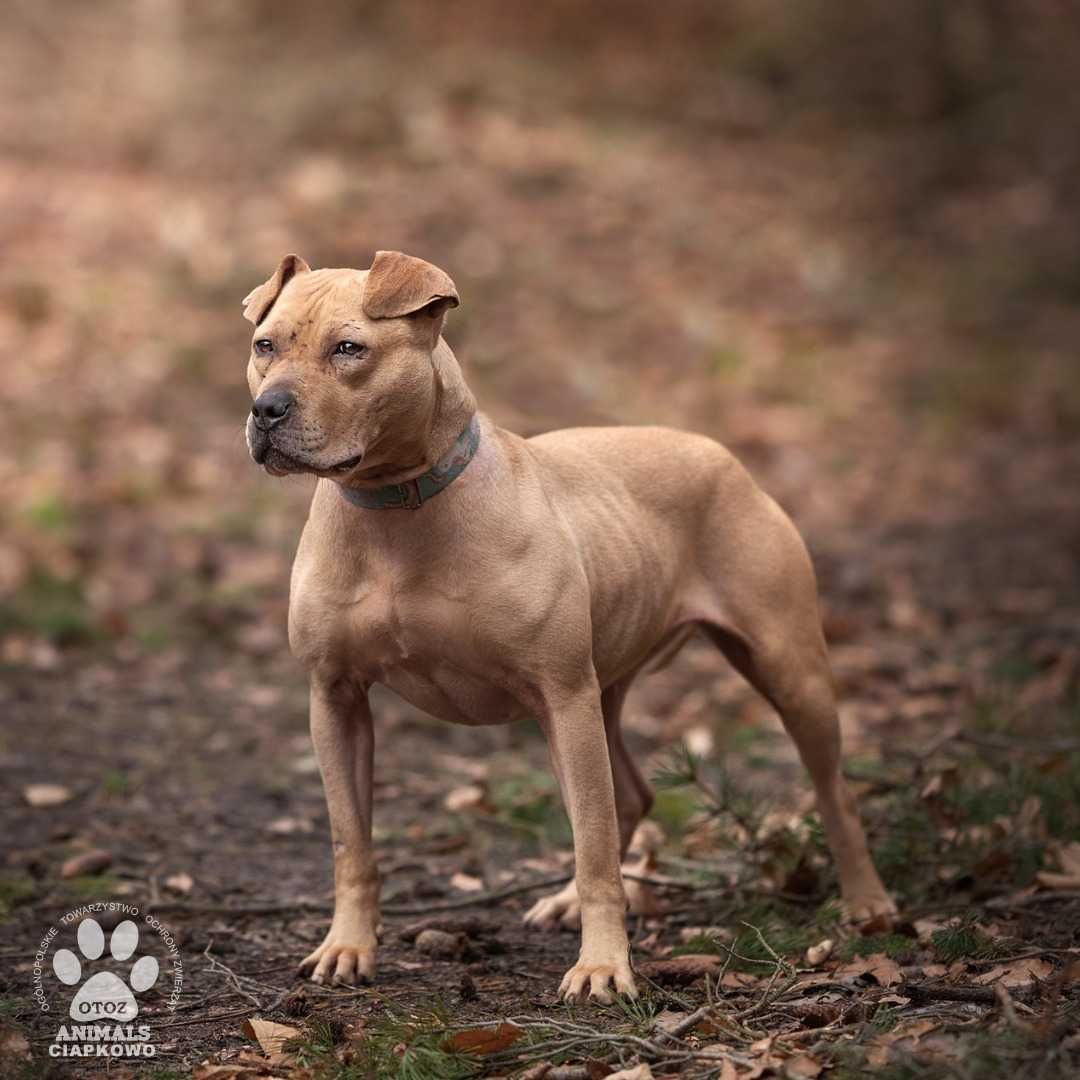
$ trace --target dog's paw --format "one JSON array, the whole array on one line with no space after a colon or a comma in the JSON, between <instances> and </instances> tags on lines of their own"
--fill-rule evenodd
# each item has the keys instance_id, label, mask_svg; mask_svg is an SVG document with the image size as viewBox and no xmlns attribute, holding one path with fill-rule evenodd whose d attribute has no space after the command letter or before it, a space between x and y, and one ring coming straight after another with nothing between
<instances>
[{"instance_id":1,"label":"dog's paw","mask_svg":"<svg viewBox=\"0 0 1080 1080\"><path fill-rule=\"evenodd\" d=\"M612 1000L612 986L615 992L636 999L638 993L628 959L624 958L610 963L591 963L581 958L565 975L559 989L560 998L568 1002L589 998L601 1004L610 1004Z\"/></svg>"},{"instance_id":2,"label":"dog's paw","mask_svg":"<svg viewBox=\"0 0 1080 1080\"><path fill-rule=\"evenodd\" d=\"M898 912L896 904L887 892L876 892L847 896L842 899L841 906L845 922L857 925L872 923L880 925L883 932L889 929L896 923Z\"/></svg>"},{"instance_id":3,"label":"dog's paw","mask_svg":"<svg viewBox=\"0 0 1080 1080\"><path fill-rule=\"evenodd\" d=\"M328 935L327 939L299 965L298 972L302 975L310 975L311 980L320 984L330 982L336 985L356 985L360 982L370 982L374 979L376 968L375 948L361 946L336 939Z\"/></svg>"},{"instance_id":4,"label":"dog's paw","mask_svg":"<svg viewBox=\"0 0 1080 1080\"><path fill-rule=\"evenodd\" d=\"M558 892L541 898L524 914L523 921L526 925L543 930L560 929L579 931L581 924L581 909L575 882L571 882ZM624 877L624 890L626 894L629 915L651 916L660 914L666 909L647 884Z\"/></svg>"},{"instance_id":5,"label":"dog's paw","mask_svg":"<svg viewBox=\"0 0 1080 1080\"><path fill-rule=\"evenodd\" d=\"M540 898L528 911L523 918L524 924L544 930L557 929L576 930L581 928L581 909L575 882L571 881L559 892Z\"/></svg>"}]
</instances>

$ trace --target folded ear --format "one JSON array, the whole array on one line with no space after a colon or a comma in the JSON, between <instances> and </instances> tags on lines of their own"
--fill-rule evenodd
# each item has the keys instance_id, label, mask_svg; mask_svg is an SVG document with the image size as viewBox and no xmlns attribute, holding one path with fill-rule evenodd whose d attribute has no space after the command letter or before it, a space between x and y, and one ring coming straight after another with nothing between
<instances>
[{"instance_id":1,"label":"folded ear","mask_svg":"<svg viewBox=\"0 0 1080 1080\"><path fill-rule=\"evenodd\" d=\"M243 300L245 317L257 326L266 317L285 285L297 274L309 272L310 268L303 258L294 254L288 254L281 259L274 273L268 280L248 294Z\"/></svg>"},{"instance_id":2,"label":"folded ear","mask_svg":"<svg viewBox=\"0 0 1080 1080\"><path fill-rule=\"evenodd\" d=\"M367 316L373 319L401 317L422 313L441 319L448 307L458 307L459 300L456 288L452 280L444 271L425 261L396 251L377 251L366 278L361 308Z\"/></svg>"}]
</instances>

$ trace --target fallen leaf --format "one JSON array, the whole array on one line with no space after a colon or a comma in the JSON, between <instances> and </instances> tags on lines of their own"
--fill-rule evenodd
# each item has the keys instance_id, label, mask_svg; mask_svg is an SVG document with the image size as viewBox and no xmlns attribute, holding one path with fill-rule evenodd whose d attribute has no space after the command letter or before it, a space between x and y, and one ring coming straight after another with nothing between
<instances>
[{"instance_id":1,"label":"fallen leaf","mask_svg":"<svg viewBox=\"0 0 1080 1080\"><path fill-rule=\"evenodd\" d=\"M250 1065L234 1063L226 1064L212 1064L208 1062L204 1062L196 1067L192 1075L193 1080L270 1080L271 1074Z\"/></svg>"},{"instance_id":2,"label":"fallen leaf","mask_svg":"<svg viewBox=\"0 0 1080 1080\"><path fill-rule=\"evenodd\" d=\"M1053 973L1053 966L1049 961L1036 957L1029 957L997 965L971 980L978 985L987 985L999 982L1006 987L1020 987L1029 985L1036 980L1045 980Z\"/></svg>"},{"instance_id":3,"label":"fallen leaf","mask_svg":"<svg viewBox=\"0 0 1080 1080\"><path fill-rule=\"evenodd\" d=\"M805 959L807 965L811 967L816 967L823 963L832 953L834 946L834 941L831 939L825 939L815 945L811 946L806 950Z\"/></svg>"},{"instance_id":4,"label":"fallen leaf","mask_svg":"<svg viewBox=\"0 0 1080 1080\"><path fill-rule=\"evenodd\" d=\"M22 793L25 800L31 807L42 808L57 806L67 802L73 797L72 791L63 785L48 783L25 785Z\"/></svg>"},{"instance_id":5,"label":"fallen leaf","mask_svg":"<svg viewBox=\"0 0 1080 1080\"><path fill-rule=\"evenodd\" d=\"M466 1029L455 1033L444 1042L443 1049L450 1051L470 1053L480 1055L486 1055L499 1052L514 1044L524 1036L524 1031L511 1023L501 1022L495 1027L483 1027Z\"/></svg>"},{"instance_id":6,"label":"fallen leaf","mask_svg":"<svg viewBox=\"0 0 1080 1080\"><path fill-rule=\"evenodd\" d=\"M1042 871L1037 874L1037 880L1046 887L1052 889L1080 889L1080 842L1073 842L1066 845L1060 845L1053 850L1060 868L1060 872Z\"/></svg>"},{"instance_id":7,"label":"fallen leaf","mask_svg":"<svg viewBox=\"0 0 1080 1080\"><path fill-rule=\"evenodd\" d=\"M28 1039L19 1031L13 1028L0 1029L0 1060L15 1061L30 1061L32 1057Z\"/></svg>"},{"instance_id":8,"label":"fallen leaf","mask_svg":"<svg viewBox=\"0 0 1080 1080\"><path fill-rule=\"evenodd\" d=\"M482 891L484 884L480 878L461 872L456 872L450 879L450 886L462 892L473 892Z\"/></svg>"},{"instance_id":9,"label":"fallen leaf","mask_svg":"<svg viewBox=\"0 0 1080 1080\"><path fill-rule=\"evenodd\" d=\"M784 1063L784 1076L793 1080L813 1080L820 1075L823 1070L823 1065L807 1053L797 1053Z\"/></svg>"},{"instance_id":10,"label":"fallen leaf","mask_svg":"<svg viewBox=\"0 0 1080 1080\"><path fill-rule=\"evenodd\" d=\"M71 878L80 876L100 873L109 867L112 862L112 855L109 851L102 849L96 849L69 858L62 864L60 872L62 878Z\"/></svg>"},{"instance_id":11,"label":"fallen leaf","mask_svg":"<svg viewBox=\"0 0 1080 1080\"><path fill-rule=\"evenodd\" d=\"M268 1055L281 1053L284 1043L299 1036L301 1031L293 1027L253 1017L246 1019L242 1025L242 1031L245 1036L257 1042L262 1050Z\"/></svg>"},{"instance_id":12,"label":"fallen leaf","mask_svg":"<svg viewBox=\"0 0 1080 1080\"><path fill-rule=\"evenodd\" d=\"M195 882L189 873L181 872L165 878L164 882L164 886L171 891L185 895L191 892Z\"/></svg>"},{"instance_id":13,"label":"fallen leaf","mask_svg":"<svg viewBox=\"0 0 1080 1080\"><path fill-rule=\"evenodd\" d=\"M304 819L289 817L280 817L267 824L266 831L278 835L289 835L301 833L309 833L313 831L312 823Z\"/></svg>"},{"instance_id":14,"label":"fallen leaf","mask_svg":"<svg viewBox=\"0 0 1080 1080\"><path fill-rule=\"evenodd\" d=\"M484 788L479 785L465 785L453 789L446 795L443 805L446 810L453 813L461 813L469 810L480 809L485 806L486 796Z\"/></svg>"},{"instance_id":15,"label":"fallen leaf","mask_svg":"<svg viewBox=\"0 0 1080 1080\"><path fill-rule=\"evenodd\" d=\"M634 1067L614 1072L608 1073L605 1080L653 1080L654 1075L650 1067L647 1063L642 1063Z\"/></svg>"},{"instance_id":16,"label":"fallen leaf","mask_svg":"<svg viewBox=\"0 0 1080 1080\"><path fill-rule=\"evenodd\" d=\"M726 989L749 989L755 987L759 981L759 977L747 972L734 972L730 971L723 974L719 984Z\"/></svg>"},{"instance_id":17,"label":"fallen leaf","mask_svg":"<svg viewBox=\"0 0 1080 1080\"><path fill-rule=\"evenodd\" d=\"M882 987L888 987L903 982L903 975L897 962L889 958L884 953L876 953L865 956L858 957L838 967L835 972L836 977L861 978L867 976Z\"/></svg>"}]
</instances>

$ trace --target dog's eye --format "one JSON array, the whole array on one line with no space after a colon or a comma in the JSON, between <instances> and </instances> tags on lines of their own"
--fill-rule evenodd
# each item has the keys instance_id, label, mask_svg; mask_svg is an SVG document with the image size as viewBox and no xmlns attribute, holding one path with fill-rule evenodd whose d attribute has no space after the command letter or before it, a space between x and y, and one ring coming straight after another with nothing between
<instances>
[{"instance_id":1,"label":"dog's eye","mask_svg":"<svg viewBox=\"0 0 1080 1080\"><path fill-rule=\"evenodd\" d=\"M260 339L254 342L254 350L256 355L263 356L270 354L273 350L273 343L268 339Z\"/></svg>"},{"instance_id":2,"label":"dog's eye","mask_svg":"<svg viewBox=\"0 0 1080 1080\"><path fill-rule=\"evenodd\" d=\"M351 341L346 340L338 343L334 351L334 355L339 356L354 357L362 355L367 350L364 345Z\"/></svg>"}]
</instances>

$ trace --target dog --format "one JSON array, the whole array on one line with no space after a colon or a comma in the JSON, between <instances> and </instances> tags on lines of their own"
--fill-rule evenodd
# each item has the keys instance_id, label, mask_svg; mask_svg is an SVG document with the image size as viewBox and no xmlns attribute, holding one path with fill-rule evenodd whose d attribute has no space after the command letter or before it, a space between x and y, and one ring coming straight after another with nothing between
<instances>
[{"instance_id":1,"label":"dog","mask_svg":"<svg viewBox=\"0 0 1080 1080\"><path fill-rule=\"evenodd\" d=\"M653 794L620 739L620 710L635 675L699 628L779 713L811 777L847 912L853 920L892 916L895 909L872 863L853 799L842 776L837 712L810 557L792 522L724 447L704 436L660 428L604 427L561 430L525 439L496 426L478 408L441 330L459 295L449 275L421 258L379 250L368 270L310 268L302 258L287 254L269 279L244 298L244 314L255 326L247 375L253 403L245 428L251 457L271 474L310 473L319 478L292 570L289 621L290 649L310 673L310 725L328 805L334 860L335 909L326 939L299 967L316 981L352 984L375 976L379 881L372 845L373 725L367 691L378 682L433 716L461 724L497 724L532 715L545 735L573 833L576 877L572 885L538 902L525 917L533 926L580 925L580 954L558 988L564 1000L637 994L629 957L621 860Z\"/></svg>"}]
</instances>

